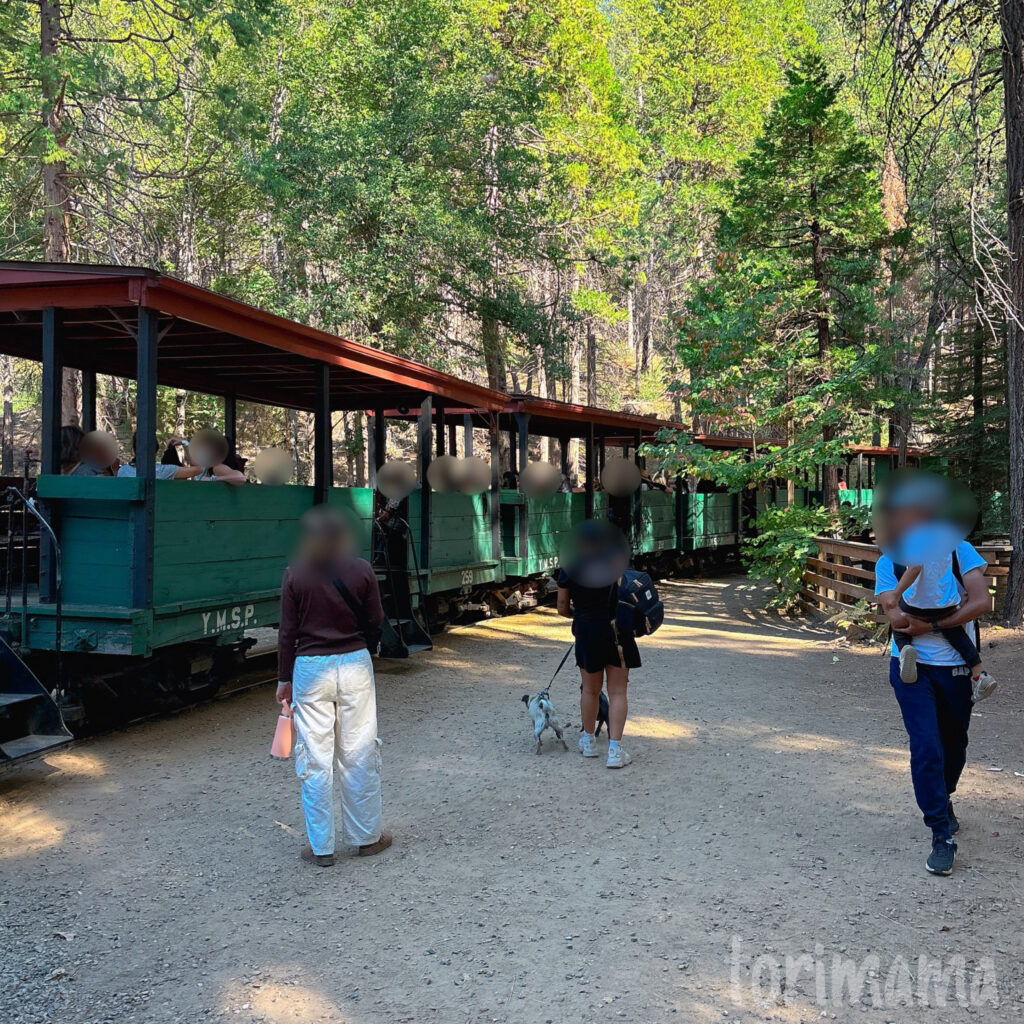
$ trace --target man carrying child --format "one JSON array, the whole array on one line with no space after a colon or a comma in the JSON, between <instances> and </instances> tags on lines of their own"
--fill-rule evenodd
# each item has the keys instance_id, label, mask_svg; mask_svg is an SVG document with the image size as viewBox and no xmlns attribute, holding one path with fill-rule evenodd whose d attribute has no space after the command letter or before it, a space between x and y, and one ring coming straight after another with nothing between
<instances>
[{"instance_id":1,"label":"man carrying child","mask_svg":"<svg viewBox=\"0 0 1024 1024\"><path fill-rule=\"evenodd\" d=\"M946 481L924 474L897 477L876 496L876 530L883 553L876 564L876 596L893 632L890 663L890 678L910 742L911 771L916 800L932 833L932 850L925 863L929 873L951 875L957 847L954 837L959 828L951 800L964 766L973 704L995 691L995 681L985 672L978 654L975 619L992 607L984 574L985 560L964 538L973 525L954 500L952 515Z\"/></svg>"}]
</instances>

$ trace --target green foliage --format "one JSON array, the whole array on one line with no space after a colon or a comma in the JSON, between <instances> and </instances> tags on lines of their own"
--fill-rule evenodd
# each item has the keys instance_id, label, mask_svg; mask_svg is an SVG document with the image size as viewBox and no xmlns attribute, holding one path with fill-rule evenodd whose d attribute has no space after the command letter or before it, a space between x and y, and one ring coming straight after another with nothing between
<instances>
[{"instance_id":1,"label":"green foliage","mask_svg":"<svg viewBox=\"0 0 1024 1024\"><path fill-rule=\"evenodd\" d=\"M771 606L787 610L796 606L801 584L801 579L807 559L818 551L813 537L827 533L833 528L834 518L828 510L820 507L805 507L777 508L767 507L756 521L756 535L744 540L742 556L752 579L771 580L778 590L769 601Z\"/></svg>"},{"instance_id":2,"label":"green foliage","mask_svg":"<svg viewBox=\"0 0 1024 1024\"><path fill-rule=\"evenodd\" d=\"M703 474L732 485L806 474L816 464L837 462L847 444L869 432L868 414L880 397L887 353L877 330L880 310L876 300L881 248L891 243L881 211L876 157L839 101L840 83L831 81L821 56L809 51L787 75L789 86L773 108L751 154L739 163L739 176L726 187L727 205L722 209L713 275L697 292L681 319L678 353L690 379L680 390L694 412L713 423L713 432L734 432L754 439L750 455L694 449L680 454Z\"/></svg>"}]
</instances>

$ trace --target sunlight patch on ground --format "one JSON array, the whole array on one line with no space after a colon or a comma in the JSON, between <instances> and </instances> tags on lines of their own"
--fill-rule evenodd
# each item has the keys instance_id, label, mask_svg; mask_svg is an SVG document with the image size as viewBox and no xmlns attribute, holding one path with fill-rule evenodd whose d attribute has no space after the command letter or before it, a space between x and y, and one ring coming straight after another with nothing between
<instances>
[{"instance_id":1,"label":"sunlight patch on ground","mask_svg":"<svg viewBox=\"0 0 1024 1024\"><path fill-rule=\"evenodd\" d=\"M65 750L48 755L46 759L49 764L63 772L76 776L98 777L106 774L108 769L107 765L104 760L92 753L80 750Z\"/></svg>"},{"instance_id":2,"label":"sunlight patch on ground","mask_svg":"<svg viewBox=\"0 0 1024 1024\"><path fill-rule=\"evenodd\" d=\"M315 1022L330 1022L334 1024L346 1024L351 1018L344 1017L333 1003L321 994L303 986L295 984L264 983L258 986L235 986L225 994L223 1007L225 1014L244 1013L247 1019L261 1016L269 1024L311 1024Z\"/></svg>"},{"instance_id":3,"label":"sunlight patch on ground","mask_svg":"<svg viewBox=\"0 0 1024 1024\"><path fill-rule=\"evenodd\" d=\"M56 818L32 805L27 804L11 809L5 809L0 805L0 815L3 819L4 823L0 845L0 858L12 858L38 852L45 849L59 845L63 837L62 825Z\"/></svg>"},{"instance_id":4,"label":"sunlight patch on ground","mask_svg":"<svg viewBox=\"0 0 1024 1024\"><path fill-rule=\"evenodd\" d=\"M628 722L628 729L630 736L636 735L658 739L692 739L696 734L696 728L689 723L674 721L662 717L641 715L630 715Z\"/></svg>"}]
</instances>

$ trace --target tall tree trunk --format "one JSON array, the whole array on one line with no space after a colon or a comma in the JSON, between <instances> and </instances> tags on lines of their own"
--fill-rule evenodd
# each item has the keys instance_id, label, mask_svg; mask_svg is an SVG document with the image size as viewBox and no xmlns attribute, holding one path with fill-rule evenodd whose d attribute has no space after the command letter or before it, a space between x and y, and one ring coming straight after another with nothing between
<instances>
[{"instance_id":1,"label":"tall tree trunk","mask_svg":"<svg viewBox=\"0 0 1024 1024\"><path fill-rule=\"evenodd\" d=\"M812 256L813 272L818 292L817 330L819 371L823 380L828 380L830 376L831 336L829 313L829 295L821 228L816 219L811 225ZM838 467L827 460L822 467L823 505L833 512L838 512ZM822 440L827 444L836 438L834 425L825 422L822 426ZM816 200L815 190L812 185L812 199Z\"/></svg>"},{"instance_id":2,"label":"tall tree trunk","mask_svg":"<svg viewBox=\"0 0 1024 1024\"><path fill-rule=\"evenodd\" d=\"M68 133L64 123L64 97L65 81L61 75L57 60L60 45L61 23L61 0L40 0L40 48L41 62L42 120L48 148L63 149L68 140ZM67 186L67 165L63 159L48 160L43 163L42 176L45 208L43 227L45 260L53 262L70 262L71 255L69 224L70 198Z\"/></svg>"},{"instance_id":3,"label":"tall tree trunk","mask_svg":"<svg viewBox=\"0 0 1024 1024\"><path fill-rule=\"evenodd\" d=\"M6 476L12 475L14 470L14 445L15 429L13 407L14 385L14 359L9 355L2 355L0 359L0 400L2 400L2 429L0 429L0 473Z\"/></svg>"},{"instance_id":4,"label":"tall tree trunk","mask_svg":"<svg viewBox=\"0 0 1024 1024\"><path fill-rule=\"evenodd\" d=\"M362 487L367 486L367 453L365 415L363 412L355 412L353 416L354 435L356 442L356 471L355 486Z\"/></svg>"},{"instance_id":5,"label":"tall tree trunk","mask_svg":"<svg viewBox=\"0 0 1024 1024\"><path fill-rule=\"evenodd\" d=\"M175 423L174 432L177 437L185 437L187 404L188 392L180 389L175 391ZM231 440L237 441L237 437Z\"/></svg>"},{"instance_id":6,"label":"tall tree trunk","mask_svg":"<svg viewBox=\"0 0 1024 1024\"><path fill-rule=\"evenodd\" d=\"M580 382L582 358L582 346L577 338L573 337L570 342L569 363L568 402L579 405L581 398ZM580 464L580 442L577 437L570 440L568 451L568 458L570 474L578 473Z\"/></svg>"},{"instance_id":7,"label":"tall tree trunk","mask_svg":"<svg viewBox=\"0 0 1024 1024\"><path fill-rule=\"evenodd\" d=\"M65 120L64 94L66 81L58 65L62 24L61 0L40 0L40 34L42 121L48 150L63 150L68 141L69 133ZM70 262L72 257L69 220L71 203L68 182L67 162L63 159L52 159L48 156L41 169L44 201L43 225L44 257L48 262ZM62 422L80 423L80 372L69 369L64 372L61 398Z\"/></svg>"},{"instance_id":8,"label":"tall tree trunk","mask_svg":"<svg viewBox=\"0 0 1024 1024\"><path fill-rule=\"evenodd\" d=\"M587 404L593 407L597 407L598 399L597 374L597 337L593 322L589 321L587 325L586 342L586 382Z\"/></svg>"},{"instance_id":9,"label":"tall tree trunk","mask_svg":"<svg viewBox=\"0 0 1024 1024\"><path fill-rule=\"evenodd\" d=\"M1003 44L1002 61L1004 93L1008 205L1008 224L1010 309L1007 319L1007 402L1009 409L1009 468L1010 538L1013 551L1004 609L1005 618L1012 624L1020 624L1024 619L1024 4L1019 0L1000 0L1000 18Z\"/></svg>"},{"instance_id":10,"label":"tall tree trunk","mask_svg":"<svg viewBox=\"0 0 1024 1024\"><path fill-rule=\"evenodd\" d=\"M985 431L984 419L985 414L984 367L987 332L984 324L978 319L973 333L971 349L972 383L972 414L969 465L968 469L970 486L977 494L981 483L981 466L984 449ZM980 305L981 297L979 293L975 301Z\"/></svg>"}]
</instances>

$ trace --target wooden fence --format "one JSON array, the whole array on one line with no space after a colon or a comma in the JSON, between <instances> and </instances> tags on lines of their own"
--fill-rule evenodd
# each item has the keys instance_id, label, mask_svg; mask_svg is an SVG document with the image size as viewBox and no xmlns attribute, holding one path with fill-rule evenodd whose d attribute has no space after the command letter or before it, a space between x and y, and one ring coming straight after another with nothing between
<instances>
[{"instance_id":1,"label":"wooden fence","mask_svg":"<svg viewBox=\"0 0 1024 1024\"><path fill-rule=\"evenodd\" d=\"M818 554L807 559L801 591L801 602L806 610L831 613L852 607L861 601L873 602L875 578L874 566L881 552L873 544L817 537ZM989 580L995 609L1002 608L1011 548L1004 544L977 545L978 551L988 563L985 573ZM875 614L876 621L885 621L882 617Z\"/></svg>"}]
</instances>

